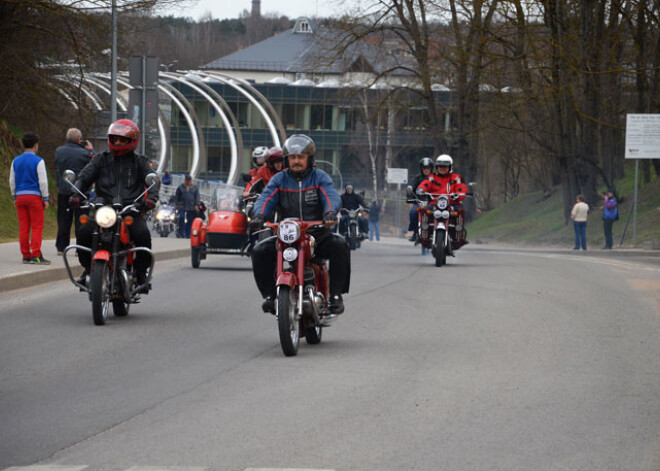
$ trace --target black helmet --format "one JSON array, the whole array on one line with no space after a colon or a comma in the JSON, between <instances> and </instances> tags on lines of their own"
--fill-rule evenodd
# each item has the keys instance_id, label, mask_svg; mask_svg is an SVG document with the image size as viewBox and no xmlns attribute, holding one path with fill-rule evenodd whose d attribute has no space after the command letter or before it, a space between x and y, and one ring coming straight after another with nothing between
<instances>
[{"instance_id":1,"label":"black helmet","mask_svg":"<svg viewBox=\"0 0 660 471\"><path fill-rule=\"evenodd\" d=\"M354 187L351 183L345 185L345 190L348 191L354 191Z\"/></svg>"},{"instance_id":2,"label":"black helmet","mask_svg":"<svg viewBox=\"0 0 660 471\"><path fill-rule=\"evenodd\" d=\"M434 163L432 159L428 157L425 157L420 160L419 167L421 173L423 173L423 168L425 167L429 167L432 171L434 167Z\"/></svg>"},{"instance_id":3,"label":"black helmet","mask_svg":"<svg viewBox=\"0 0 660 471\"><path fill-rule=\"evenodd\" d=\"M308 165L311 169L312 165L313 167L315 151L316 150L314 141L309 136L301 134L297 134L289 137L284 143L282 147L283 154L285 158L285 166L288 166L288 161L287 157L291 154L297 155L302 154L308 155Z\"/></svg>"}]
</instances>

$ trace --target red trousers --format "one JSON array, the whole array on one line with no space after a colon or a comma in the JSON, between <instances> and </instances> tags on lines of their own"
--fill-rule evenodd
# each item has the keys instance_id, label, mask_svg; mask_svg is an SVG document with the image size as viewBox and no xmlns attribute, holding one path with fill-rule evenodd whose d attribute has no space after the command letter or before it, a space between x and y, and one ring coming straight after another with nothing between
<instances>
[{"instance_id":1,"label":"red trousers","mask_svg":"<svg viewBox=\"0 0 660 471\"><path fill-rule=\"evenodd\" d=\"M23 258L42 257L41 249L44 223L44 210L41 196L33 195L20 195L16 197L16 206L19 224L19 240L20 248Z\"/></svg>"}]
</instances>

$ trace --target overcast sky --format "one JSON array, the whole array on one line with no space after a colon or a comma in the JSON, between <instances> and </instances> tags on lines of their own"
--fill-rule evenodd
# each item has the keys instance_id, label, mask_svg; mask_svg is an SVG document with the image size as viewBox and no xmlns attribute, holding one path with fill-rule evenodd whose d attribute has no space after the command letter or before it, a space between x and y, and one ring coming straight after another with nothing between
<instances>
[{"instance_id":1,"label":"overcast sky","mask_svg":"<svg viewBox=\"0 0 660 471\"><path fill-rule=\"evenodd\" d=\"M354 4L354 0L261 0L261 11L263 15L273 13L280 15L285 15L291 18L296 18L300 16L308 16L331 17L338 16L346 9L345 5ZM181 9L177 9L155 12L162 15L169 14L177 16L189 16L196 20L209 11L215 19L237 18L243 10L251 10L252 0L198 0L194 6Z\"/></svg>"}]
</instances>

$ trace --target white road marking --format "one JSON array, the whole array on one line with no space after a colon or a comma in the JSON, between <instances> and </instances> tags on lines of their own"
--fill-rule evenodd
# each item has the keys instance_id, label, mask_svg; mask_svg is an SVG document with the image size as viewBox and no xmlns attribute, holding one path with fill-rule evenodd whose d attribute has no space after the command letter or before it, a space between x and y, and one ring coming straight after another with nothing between
<instances>
[{"instance_id":1,"label":"white road marking","mask_svg":"<svg viewBox=\"0 0 660 471\"><path fill-rule=\"evenodd\" d=\"M31 466L14 467L10 467L4 470L7 471L80 471L88 467L86 466L75 466L53 465L29 465Z\"/></svg>"}]
</instances>

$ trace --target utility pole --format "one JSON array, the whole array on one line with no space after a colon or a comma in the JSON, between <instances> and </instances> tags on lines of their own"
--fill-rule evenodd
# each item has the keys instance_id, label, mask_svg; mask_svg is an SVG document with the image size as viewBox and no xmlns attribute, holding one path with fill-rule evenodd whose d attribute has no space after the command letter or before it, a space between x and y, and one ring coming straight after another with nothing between
<instances>
[{"instance_id":1,"label":"utility pole","mask_svg":"<svg viewBox=\"0 0 660 471\"><path fill-rule=\"evenodd\" d=\"M118 73L117 66L117 15L116 0L112 0L112 9L111 13L112 19L111 34L112 38L111 61L111 94L110 101L111 123L117 121L117 77Z\"/></svg>"}]
</instances>

